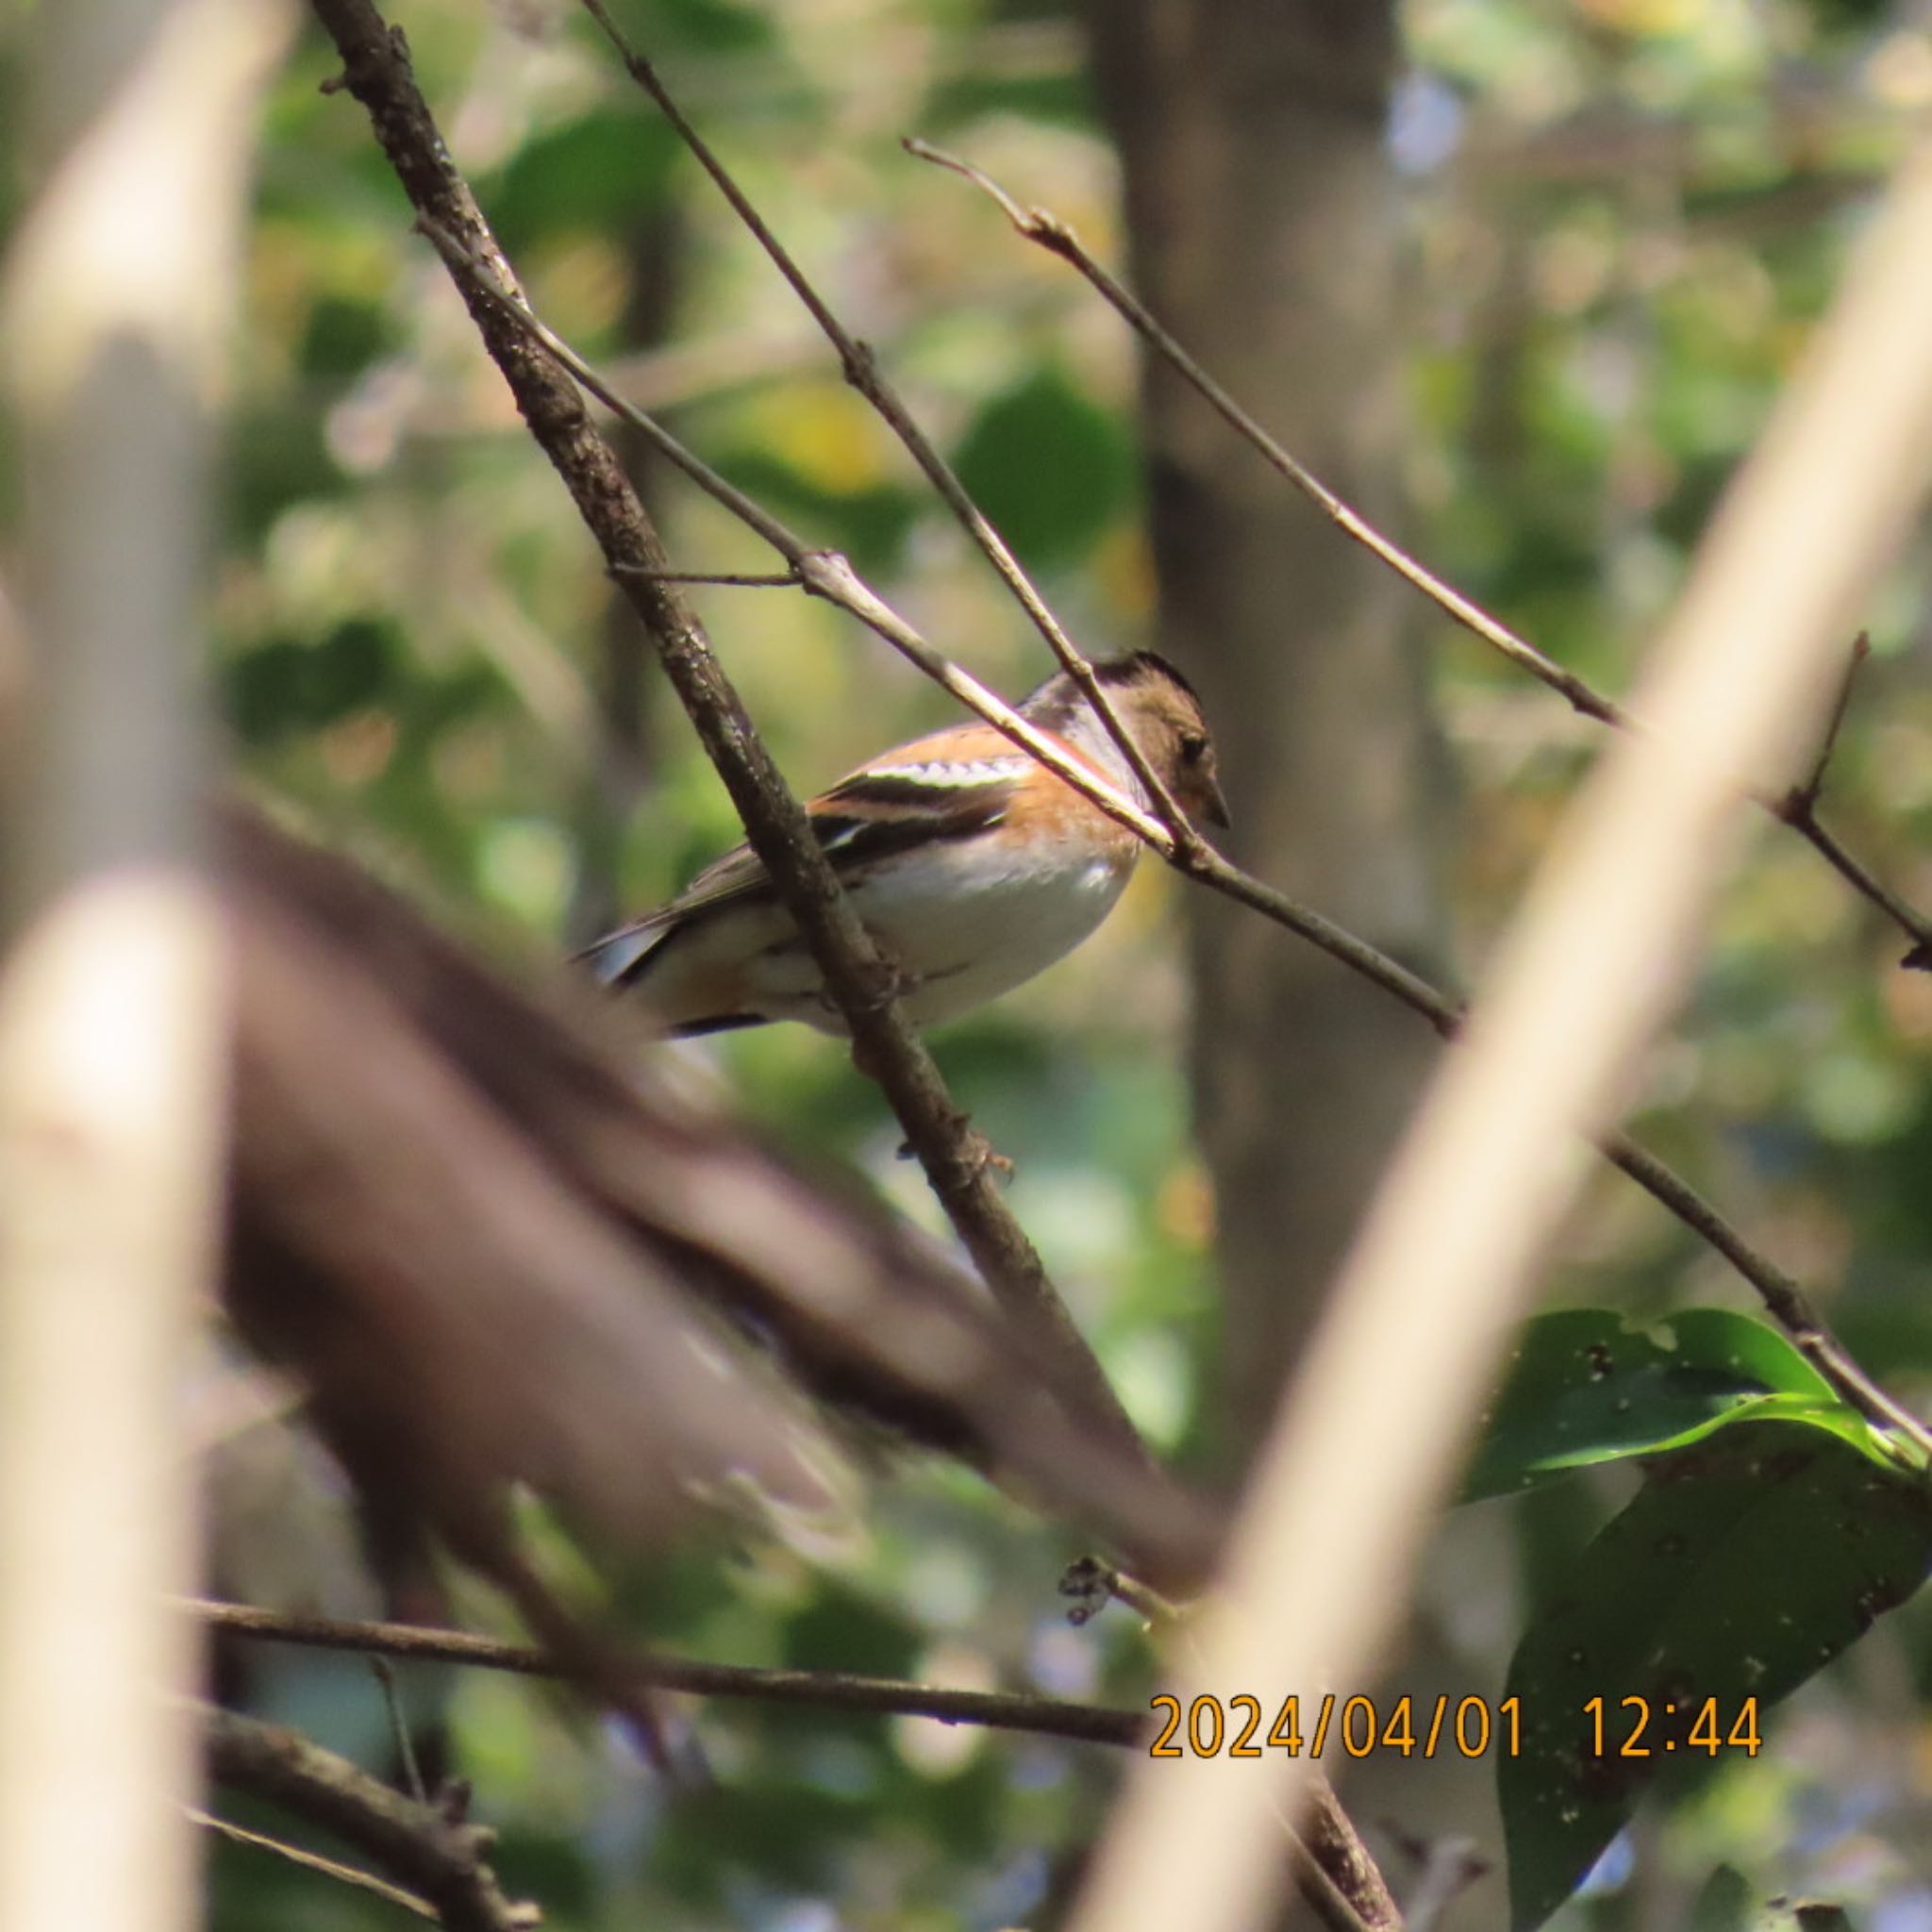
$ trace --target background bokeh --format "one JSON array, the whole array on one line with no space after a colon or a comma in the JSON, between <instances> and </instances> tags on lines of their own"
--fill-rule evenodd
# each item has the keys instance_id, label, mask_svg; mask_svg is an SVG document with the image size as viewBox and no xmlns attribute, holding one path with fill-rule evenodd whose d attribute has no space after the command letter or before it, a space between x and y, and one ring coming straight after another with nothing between
<instances>
[{"instance_id":1,"label":"background bokeh","mask_svg":"<svg viewBox=\"0 0 1932 1932\"><path fill-rule=\"evenodd\" d=\"M1914 0L1410 0L1390 146L1402 192L1400 532L1423 556L1564 662L1620 692L1728 473L1761 424L1886 170L1932 104L1932 8ZM233 393L209 663L241 771L508 958L539 961L670 891L737 835L731 813L426 246L312 30L272 103ZM1133 345L1111 314L967 189L900 152L907 132L956 148L1122 259L1119 182L1073 15L1023 0L638 0L618 9L849 325L872 343L1082 644L1100 651L1153 639ZM556 0L396 8L454 151L546 318L735 480L857 565L940 644L1010 694L1044 675L1043 653L743 234L573 8ZM541 1898L553 1926L971 1928L1048 1924L1112 1787L1107 1753L910 1722L713 1704L697 1720L718 1787L673 1810L618 1740L541 1689L474 1674L412 1684L447 1712L510 1890ZM1817 1292L1852 1347L1907 1399L1932 1398L1932 979L1897 971L1900 942L1796 841L1761 829L1729 891L1691 1005L1647 1071L1638 1126ZM1190 1139L1183 891L1149 867L1103 935L1049 976L936 1041L958 1094L1017 1165L1011 1197L1149 1440L1183 1460L1214 1460L1221 1380L1212 1187ZM898 1467L836 1550L708 1543L620 1591L628 1626L690 1654L1141 1700L1152 1658L1124 1611L1071 1629L1053 1586L1074 1544L954 1472ZM1932 1625L1916 1605L1890 1619L1771 1724L1772 1751L1646 1814L1569 1914L1577 1925L1724 1925L1729 1864L1745 1897L1827 1895L1885 1932L1932 1926ZM1433 708L1456 774L1455 829L1441 841L1456 963L1472 979L1596 741L1596 727L1418 608ZM698 590L719 652L801 791L947 713L943 697L832 610L782 590ZM1868 615L1874 645L1829 780L1831 822L1907 896L1932 905L1932 655L1922 542ZM1586 1481L1450 1516L1431 1557L1413 1638L1469 1690L1494 1693L1526 1604L1621 1492ZM700 1058L778 1137L857 1162L910 1215L935 1220L876 1096L824 1040L785 1028L708 1046ZM366 1607L325 1479L245 1436L223 1476L222 1581L290 1608ZM1612 1175L1572 1224L1546 1296L1661 1319L1687 1303L1747 1304L1716 1261ZM356 1661L249 1654L247 1694L370 1763L389 1749L377 1686ZM224 1928L373 1926L388 1909L239 1848L214 1851L213 1922ZM1496 1857L1487 1766L1408 1766L1357 1805L1399 1884L1407 1871L1382 1821L1417 1839L1466 1828ZM683 485L645 471L681 566L769 570L758 544ZM1283 1158L1325 1126L1281 1093ZM1284 526L1313 515L1284 489Z\"/></svg>"}]
</instances>

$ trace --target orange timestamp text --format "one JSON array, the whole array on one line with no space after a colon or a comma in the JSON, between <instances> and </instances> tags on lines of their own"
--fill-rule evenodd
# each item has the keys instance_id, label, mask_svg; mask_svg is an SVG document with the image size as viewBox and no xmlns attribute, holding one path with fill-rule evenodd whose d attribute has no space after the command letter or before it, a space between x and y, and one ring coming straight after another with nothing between
<instances>
[{"instance_id":1,"label":"orange timestamp text","mask_svg":"<svg viewBox=\"0 0 1932 1932\"><path fill-rule=\"evenodd\" d=\"M1474 1695L1417 1700L1410 1695L1398 1696L1382 1708L1371 1697L1324 1694L1318 1700L1287 1695L1263 1732L1265 1707L1254 1696L1197 1696L1188 1705L1170 1693L1153 1697L1150 1707L1166 1720L1149 1748L1153 1758L1209 1757L1261 1758L1269 1749L1318 1760L1332 1750L1359 1760L1379 1751L1429 1759L1441 1755L1479 1759L1494 1749L1511 1757L1521 1753L1522 1700L1515 1695L1494 1702Z\"/></svg>"},{"instance_id":2,"label":"orange timestamp text","mask_svg":"<svg viewBox=\"0 0 1932 1932\"><path fill-rule=\"evenodd\" d=\"M1697 1703L1686 1697L1669 1701L1632 1694L1613 1701L1599 1696L1589 1699L1582 1708L1591 1727L1591 1754L1594 1757L1642 1758L1682 1753L1685 1757L1700 1751L1713 1759L1721 1750L1740 1750L1755 1758L1761 1747L1758 1724L1758 1698L1752 1696L1740 1699L1734 1713L1726 1710L1713 1695Z\"/></svg>"}]
</instances>

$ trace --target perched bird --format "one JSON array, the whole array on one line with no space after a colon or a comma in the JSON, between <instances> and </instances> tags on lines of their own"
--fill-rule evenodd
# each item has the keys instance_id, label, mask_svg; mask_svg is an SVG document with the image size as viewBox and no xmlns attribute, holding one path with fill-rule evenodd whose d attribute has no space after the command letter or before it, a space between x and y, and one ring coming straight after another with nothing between
<instances>
[{"instance_id":1,"label":"perched bird","mask_svg":"<svg viewBox=\"0 0 1932 1932\"><path fill-rule=\"evenodd\" d=\"M864 922L902 976L901 1001L917 1024L950 1019L1010 991L1064 956L1097 928L1124 891L1141 842L992 726L976 721L926 735L884 753L807 805L811 823ZM809 955L757 857L741 845L710 865L666 906L610 933L581 955L605 984L637 992L673 1032L687 1036L794 1018L832 1033L844 1030ZM1211 738L1193 690L1175 668L1149 651L1094 664L1095 676L1156 772L1189 816L1227 824ZM1116 743L1069 675L1050 677L1018 709L1078 761L1146 808L1149 802Z\"/></svg>"}]
</instances>

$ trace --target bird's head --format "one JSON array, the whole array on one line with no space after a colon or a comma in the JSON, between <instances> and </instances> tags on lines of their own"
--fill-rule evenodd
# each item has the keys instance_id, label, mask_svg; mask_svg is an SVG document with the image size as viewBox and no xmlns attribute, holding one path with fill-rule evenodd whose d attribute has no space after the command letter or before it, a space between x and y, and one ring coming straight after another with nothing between
<instances>
[{"instance_id":1,"label":"bird's head","mask_svg":"<svg viewBox=\"0 0 1932 1932\"><path fill-rule=\"evenodd\" d=\"M1175 667L1153 652L1143 651L1092 664L1096 679L1152 766L1191 819L1224 828L1230 823L1227 805L1220 786L1214 742L1194 689ZM1062 671L1028 696L1021 709L1030 722L1061 734L1112 771L1121 761L1108 731L1074 681Z\"/></svg>"}]
</instances>

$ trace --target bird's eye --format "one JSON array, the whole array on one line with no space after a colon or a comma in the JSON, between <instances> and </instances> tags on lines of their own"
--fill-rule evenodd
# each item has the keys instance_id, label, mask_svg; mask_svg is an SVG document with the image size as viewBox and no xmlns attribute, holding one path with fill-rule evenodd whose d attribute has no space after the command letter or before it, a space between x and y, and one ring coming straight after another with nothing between
<instances>
[{"instance_id":1,"label":"bird's eye","mask_svg":"<svg viewBox=\"0 0 1932 1932\"><path fill-rule=\"evenodd\" d=\"M1179 752L1182 761L1189 764L1198 763L1205 756L1208 748L1208 741L1204 735L1189 733L1182 736L1179 745Z\"/></svg>"}]
</instances>

